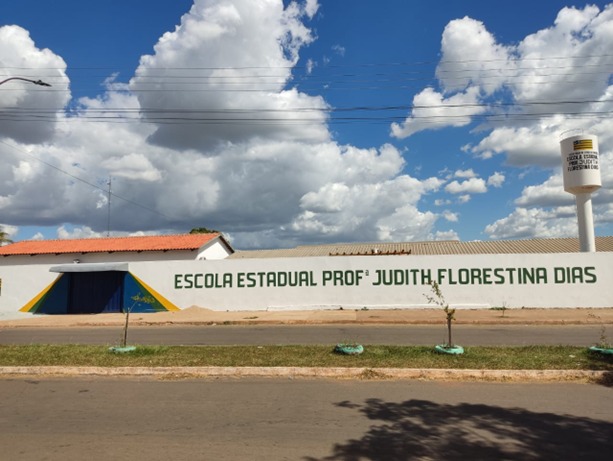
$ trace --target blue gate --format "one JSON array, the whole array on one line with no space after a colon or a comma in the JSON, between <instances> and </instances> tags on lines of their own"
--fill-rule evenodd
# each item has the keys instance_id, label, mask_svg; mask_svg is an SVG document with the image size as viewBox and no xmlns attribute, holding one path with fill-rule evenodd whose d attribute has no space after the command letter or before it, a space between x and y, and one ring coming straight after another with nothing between
<instances>
[{"instance_id":1,"label":"blue gate","mask_svg":"<svg viewBox=\"0 0 613 461\"><path fill-rule=\"evenodd\" d=\"M117 271L107 271L105 272L77 272L68 274L70 277L70 282L68 310L68 314L118 313L122 312L123 304L123 282L126 273Z\"/></svg>"}]
</instances>

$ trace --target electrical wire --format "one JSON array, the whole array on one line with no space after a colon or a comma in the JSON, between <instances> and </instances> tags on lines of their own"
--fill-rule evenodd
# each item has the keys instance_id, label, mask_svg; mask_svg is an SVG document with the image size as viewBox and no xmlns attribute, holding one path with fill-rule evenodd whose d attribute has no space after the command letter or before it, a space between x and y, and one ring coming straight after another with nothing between
<instances>
[{"instance_id":1,"label":"electrical wire","mask_svg":"<svg viewBox=\"0 0 613 461\"><path fill-rule=\"evenodd\" d=\"M406 91L426 83L431 86L442 85L449 87L468 86L475 77L484 84L504 82L504 86L551 85L551 78L559 85L611 84L613 53L588 56L535 58L524 59L455 60L379 63L364 63L310 67L301 66L187 67L172 67L145 71L140 68L136 70L130 84L110 82L106 88L120 87L117 91L135 94L160 93L257 93L278 92L293 86L303 92L311 91L327 94L333 91ZM479 103L424 105L365 105L340 107L248 108L239 109L157 108L106 108L102 109L78 107L50 109L41 107L0 109L0 121L35 123L147 123L159 125L180 124L216 125L221 124L291 125L319 123L336 124L375 123L386 124L405 121L409 112L411 120L424 124L463 122L467 119L494 123L512 120L529 120L561 114L571 118L610 118L613 112L605 107L594 111L594 105L611 104L613 100L581 99L576 100ZM103 67L71 67L69 73L75 77L69 80L64 68L41 68L10 66L2 68L2 74L23 73L25 77L49 80L53 87L35 90L42 92L100 91L100 87L82 86L81 80L106 79L117 70ZM0 140L5 145L81 183L107 194L104 188L41 159L18 147ZM111 196L165 218L171 219L157 210L112 192ZM22 90L8 86L1 86L0 95ZM438 111L451 109L461 113L439 115ZM591 111L572 109L592 105Z\"/></svg>"},{"instance_id":2,"label":"electrical wire","mask_svg":"<svg viewBox=\"0 0 613 461\"><path fill-rule=\"evenodd\" d=\"M0 140L0 143L16 151L21 154L25 155L44 165L57 171L62 174L67 176L94 189L101 191L106 195L108 195L109 191L94 183L73 174L51 163L41 159L22 149L3 140ZM130 204L138 207L167 219L171 219L169 217L159 211L112 192L111 191L111 196Z\"/></svg>"},{"instance_id":3,"label":"electrical wire","mask_svg":"<svg viewBox=\"0 0 613 461\"><path fill-rule=\"evenodd\" d=\"M313 82L323 79L333 84L370 75L381 78L405 79L409 76L415 76L409 80L416 81L431 80L434 72L437 76L448 74L478 73L481 78L517 78L523 70L544 77L563 76L572 72L572 76L609 74L613 61L613 54L584 56L498 59L480 60L442 60L437 63L432 61L379 63L365 63L317 66L313 68L305 66L215 66L169 67L162 69L150 69L136 68L133 80L141 82L157 78L163 78L165 84L175 81L199 79L200 83L204 80L211 82L230 84L251 83L246 79L255 78L255 83L261 83L262 79L280 79L278 83L286 83L288 78L298 78L304 81ZM57 78L58 72L65 73L65 68L36 68L21 66L11 66L2 68L11 72L36 72L36 77ZM110 74L117 73L117 69L101 67L70 67L70 74L77 75L82 72L109 71L103 75L90 74L86 77L107 79ZM276 75L264 74L260 71L273 72L284 71ZM445 78L447 83L459 80ZM348 73L347 69L359 69ZM332 78L341 78L341 80L328 80ZM370 74L363 71L376 71ZM545 72L554 69L558 72ZM41 74L41 72L53 72L48 74ZM222 72L231 72L230 76ZM605 61L593 63L594 60ZM589 70L602 69L595 72ZM370 77L367 82L374 81ZM381 73L380 69L388 70ZM493 75L487 77L488 72Z\"/></svg>"},{"instance_id":4,"label":"electrical wire","mask_svg":"<svg viewBox=\"0 0 613 461\"><path fill-rule=\"evenodd\" d=\"M278 109L190 109L168 108L164 109L144 108L121 109L121 108L89 109L73 114L51 109L22 109L16 108L0 111L0 121L27 122L103 123L108 122L137 123L247 123L258 124L275 122L283 124L310 123L338 123L352 120L392 122L407 118L407 113L411 113L411 118L421 120L451 119L469 116L485 118L503 115L509 119L521 118L525 119L545 117L560 114L571 116L581 115L599 117L611 116L613 111L602 105L613 103L613 99L602 100L586 99L582 100L538 101L523 103L478 103L419 105L329 107L302 107ZM591 110L572 110L589 105ZM440 115L441 110L457 112Z\"/></svg>"}]
</instances>

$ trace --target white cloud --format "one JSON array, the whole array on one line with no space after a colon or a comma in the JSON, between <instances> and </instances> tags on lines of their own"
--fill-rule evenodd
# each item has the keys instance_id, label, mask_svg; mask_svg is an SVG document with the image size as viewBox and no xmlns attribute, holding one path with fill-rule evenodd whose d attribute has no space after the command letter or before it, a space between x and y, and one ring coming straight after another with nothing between
<instances>
[{"instance_id":1,"label":"white cloud","mask_svg":"<svg viewBox=\"0 0 613 461\"><path fill-rule=\"evenodd\" d=\"M539 165L545 167L552 167L560 164L560 155L558 139L549 127L545 127L537 125L528 127L501 127L495 129L476 146L471 149L472 152L485 159L489 158L494 154L505 154L510 165L519 166Z\"/></svg>"},{"instance_id":2,"label":"white cloud","mask_svg":"<svg viewBox=\"0 0 613 461\"><path fill-rule=\"evenodd\" d=\"M25 161L20 161L18 165L13 167L13 176L16 183L25 182L29 180L33 177L34 173L33 165Z\"/></svg>"},{"instance_id":3,"label":"white cloud","mask_svg":"<svg viewBox=\"0 0 613 461\"><path fill-rule=\"evenodd\" d=\"M450 222L458 222L459 217L457 213L449 211L445 211L442 215L444 218L445 219Z\"/></svg>"},{"instance_id":4,"label":"white cloud","mask_svg":"<svg viewBox=\"0 0 613 461\"><path fill-rule=\"evenodd\" d=\"M308 59L306 63L306 71L309 75L312 73L314 69L317 65L318 64L311 59Z\"/></svg>"},{"instance_id":5,"label":"white cloud","mask_svg":"<svg viewBox=\"0 0 613 461\"><path fill-rule=\"evenodd\" d=\"M0 27L0 61L16 67L22 57L35 75L48 76L49 68L58 69L53 77L53 93L42 88L17 86L0 94L0 109L11 110L16 104L59 111L52 121L40 124L40 129L18 122L0 125L0 137L12 139L0 144L0 206L3 221L19 226L73 224L74 228L59 227L59 237L101 235L106 229L106 180L113 177L112 224L114 235L148 230L181 232L203 224L227 232L236 248L286 246L310 242L372 240L414 240L458 238L455 230L436 230L445 221L459 228L462 217L452 207L470 201L471 195L510 183L503 168L482 179L475 168L441 171L436 177L418 178L406 173L405 151L389 144L365 149L335 142L328 125L329 104L320 95L303 93L291 80L300 51L315 38L306 21L317 14L317 1L284 4L279 0L262 0L255 9L251 0L197 0L174 31L162 35L150 56L144 56L127 86L114 75L105 80L105 91L98 97L82 98L69 118L62 110L71 98L64 60L52 51L38 48L25 30L15 26ZM463 149L467 154L512 166L554 169L547 180L526 185L513 204L517 208L486 228L491 237L520 234L557 235L573 231L572 198L559 190L559 132L577 126L597 133L603 147L613 143L613 123L608 118L576 119L559 112L544 114L541 106L527 105L545 96L553 98L568 94L569 72L581 63L610 70L611 7L600 13L591 7L582 10L565 9L555 24L511 46L500 44L482 23L468 18L452 21L443 33L442 60L437 68L438 88L425 88L413 97L413 107L405 122L391 126L395 138L404 138L422 130L465 126L487 114L509 115L472 132L474 142ZM597 222L613 221L611 150L602 153L603 189L593 196ZM611 110L613 93L605 70L590 76L599 81L578 95L598 102L580 105L586 112ZM539 63L547 62L550 71L560 63L545 61L550 56L572 57L572 64L559 64L565 75L541 81ZM447 208L442 213L427 211L424 198L440 190L454 196L433 197L435 205ZM495 105L507 97L520 104L509 111ZM102 113L114 120L91 122ZM168 123L172 117L182 117L181 123ZM515 112L531 115L514 119Z\"/></svg>"},{"instance_id":6,"label":"white cloud","mask_svg":"<svg viewBox=\"0 0 613 461\"><path fill-rule=\"evenodd\" d=\"M346 52L346 51L345 47L342 46L337 44L332 46L332 51L336 54L340 56L344 56Z\"/></svg>"},{"instance_id":7,"label":"white cloud","mask_svg":"<svg viewBox=\"0 0 613 461\"><path fill-rule=\"evenodd\" d=\"M583 8L567 7L560 10L553 25L538 31L513 44L501 44L482 22L468 17L450 21L443 33L441 44L441 58L436 71L439 88L426 88L413 99L414 106L419 99L427 106L442 108L446 102L458 98L459 107L469 111L455 123L441 114L429 124L415 116L417 109L413 109L403 125L392 124L392 134L397 137L406 137L424 129L436 129L445 126L464 126L478 119L485 120L472 134L485 133L478 141L462 146L461 150L485 161L501 154L507 166L544 169L550 173L542 183L526 185L514 203L516 207L512 213L488 226L486 231L492 238L566 236L576 234L576 225L568 210L574 199L562 190L559 171L560 161L559 136L569 129L581 129L605 140L601 145L613 144L613 123L609 117L597 117L613 110L611 78L613 66L610 45L613 41L613 4L601 9L590 4ZM446 185L445 192L460 194L460 203L469 201L471 194L486 191L488 187L501 188L508 174L498 170L485 181L467 172L455 172L454 177L472 179L466 181L454 180ZM597 223L609 222L613 213L613 195L604 188L594 195L595 219ZM601 166L604 173L610 153L601 153ZM473 107L481 107L481 111L469 112ZM517 177L526 180L521 172Z\"/></svg>"},{"instance_id":8,"label":"white cloud","mask_svg":"<svg viewBox=\"0 0 613 461\"><path fill-rule=\"evenodd\" d=\"M318 2L318 0L306 0L306 1L304 5L304 10L308 17L310 18L314 17L318 10L320 6Z\"/></svg>"},{"instance_id":9,"label":"white cloud","mask_svg":"<svg viewBox=\"0 0 613 461\"><path fill-rule=\"evenodd\" d=\"M124 91L129 91L129 85L125 83L117 81L119 74L115 73L103 80L103 87L108 91L115 91L119 92Z\"/></svg>"},{"instance_id":10,"label":"white cloud","mask_svg":"<svg viewBox=\"0 0 613 461\"><path fill-rule=\"evenodd\" d=\"M57 239L82 239L106 237L108 232L107 231L101 232L94 231L93 229L88 226L76 227L71 227L63 225L56 229ZM130 232L117 232L113 231L110 236L115 237L138 236L156 235L159 233L155 231L146 232L142 231ZM42 235L38 238L42 240Z\"/></svg>"},{"instance_id":11,"label":"white cloud","mask_svg":"<svg viewBox=\"0 0 613 461\"><path fill-rule=\"evenodd\" d=\"M377 223L377 240L384 241L420 241L427 240L432 231L437 218L436 214L429 212L420 212L415 206L407 205L395 210L393 214L381 218Z\"/></svg>"},{"instance_id":12,"label":"white cloud","mask_svg":"<svg viewBox=\"0 0 613 461\"><path fill-rule=\"evenodd\" d=\"M589 101L599 97L605 90L608 84L606 73L613 64L613 58L608 51L613 35L611 24L613 17L613 9L610 4L601 12L597 6L589 5L584 8L565 7L559 12L554 25L528 36L518 44L517 51L520 57L521 77L510 82L515 97L519 102L537 101ZM574 110L584 109L587 103L573 106ZM577 69L590 69L590 72L577 72ZM552 108L542 108L548 112ZM559 58L552 61L551 57Z\"/></svg>"},{"instance_id":13,"label":"white cloud","mask_svg":"<svg viewBox=\"0 0 613 461\"><path fill-rule=\"evenodd\" d=\"M487 185L492 187L499 188L504 184L505 180L505 175L499 172L496 172L487 178Z\"/></svg>"},{"instance_id":14,"label":"white cloud","mask_svg":"<svg viewBox=\"0 0 613 461\"><path fill-rule=\"evenodd\" d=\"M309 96L287 87L301 47L312 40L311 32L300 20L317 12L318 2L295 3L284 9L281 1L266 0L255 10L251 1L198 0L176 30L161 37L152 56L144 56L129 88L116 81L116 74L105 80L106 92L96 98L82 98L70 119L61 115L48 134L53 142L26 146L20 144L0 145L7 167L0 170L0 205L7 220L36 225L55 222L83 223L70 232L60 227L59 236L94 235L106 227L106 182L113 177L112 221L114 233L153 228L163 232L163 222L173 223L172 231L185 231L206 221L237 236L238 246L244 236L269 226L281 234L300 213L300 197L338 181L341 174L347 183L387 181L397 175L405 161L391 145L365 151L328 142L326 104L320 96ZM182 111L204 107L213 111L203 117L233 119L223 124L184 123L169 126L159 121L159 116L172 116L167 109ZM41 67L66 68L62 60L48 50L39 52L23 29L13 28L21 38L19 54L40 55ZM239 69L248 69L251 93L221 90L232 88ZM174 79L188 67L210 69L187 77L196 79L198 92ZM154 72L164 91L138 92L151 82ZM263 239L282 241L283 237L266 235L249 240L263 245ZM102 113L125 123L106 123L96 118ZM0 38L0 55L4 60L8 47ZM68 92L54 103L61 108L68 100ZM271 83L271 69L280 76Z\"/></svg>"},{"instance_id":15,"label":"white cloud","mask_svg":"<svg viewBox=\"0 0 613 461\"><path fill-rule=\"evenodd\" d=\"M471 86L478 86L487 94L491 94L504 83L508 75L513 73L515 67L512 60L513 48L504 46L497 43L495 37L488 31L483 23L468 17L450 21L443 33L441 44L442 57L436 71L436 75L446 93L461 91L465 88Z\"/></svg>"},{"instance_id":16,"label":"white cloud","mask_svg":"<svg viewBox=\"0 0 613 461\"><path fill-rule=\"evenodd\" d=\"M487 109L479 104L479 88L471 87L464 91L447 98L442 94L431 88L426 88L414 97L410 116L401 124L393 123L391 129L392 136L401 139L408 137L417 132L428 129L434 130L450 126L461 127L470 123L474 115L481 114Z\"/></svg>"},{"instance_id":17,"label":"white cloud","mask_svg":"<svg viewBox=\"0 0 613 461\"><path fill-rule=\"evenodd\" d=\"M12 147L0 144L0 151L8 166L0 171L0 203L5 221L33 225L72 223L73 227L59 227L58 236L62 238L104 235L107 221L107 180L112 176L111 226L114 236L148 229L181 232L203 224L227 232L236 248L293 245L304 241L401 239L406 240L425 239L432 232L438 215L418 209L423 196L441 187L443 180L433 177L420 180L401 173L406 164L400 151L389 143L369 150L332 142L327 123L327 103L319 96L308 96L289 86L298 51L314 37L301 21L316 11L316 2L293 4L284 10L281 1L268 0L255 10L249 0L197 0L176 30L161 37L152 56L144 56L127 90L113 74L106 80L104 93L94 98L82 98L70 118L61 115L51 143L27 146L16 144ZM197 117L228 118L225 124L197 123L166 124L161 119L204 107L211 112L197 113ZM242 69L248 69L250 92L226 91L236 83ZM125 123L88 122L102 113ZM151 86L154 74L162 91L137 91ZM198 89L182 83L196 77ZM269 65L280 78L271 82ZM192 68L206 69L194 75ZM51 169L36 158L56 167ZM268 123L266 117L280 119Z\"/></svg>"},{"instance_id":18,"label":"white cloud","mask_svg":"<svg viewBox=\"0 0 613 461\"><path fill-rule=\"evenodd\" d=\"M106 236L106 234L99 232L94 232L91 228L87 226L79 227L69 230L66 226L62 226L57 229L57 235L58 239L76 239L93 238L97 238Z\"/></svg>"},{"instance_id":19,"label":"white cloud","mask_svg":"<svg viewBox=\"0 0 613 461\"><path fill-rule=\"evenodd\" d=\"M447 230L449 231L438 231L433 235L429 236L429 240L443 241L456 240L460 240L459 236L458 236L457 232L456 232L452 230Z\"/></svg>"},{"instance_id":20,"label":"white cloud","mask_svg":"<svg viewBox=\"0 0 613 461\"><path fill-rule=\"evenodd\" d=\"M280 0L263 0L258 8L254 8L252 0L196 0L189 14L184 16L175 31L164 34L154 48L156 54L142 57L135 76L129 86L138 96L140 107L146 107L145 119L156 124L156 129L149 140L162 146L178 149L197 149L207 155L218 155L221 151L215 147L246 142L258 138L312 142L329 140L327 126L327 105L321 97L307 95L287 86L291 81L292 67L296 64L301 47L313 41L313 34L302 22L303 17L316 11L317 2L307 2L305 11L298 3L290 3L285 10ZM179 124L158 123L160 117L180 117L187 120Z\"/></svg>"},{"instance_id":21,"label":"white cloud","mask_svg":"<svg viewBox=\"0 0 613 461\"><path fill-rule=\"evenodd\" d=\"M419 111L415 107L403 125L392 124L393 136L403 138L425 129L436 129L446 126L465 126L473 120L474 116L487 114L495 124L494 132L470 150L484 159L502 153L506 154L510 164L520 166L535 164L550 167L555 160L557 135L564 130L592 125L593 120L579 118L571 115L583 112L606 113L610 106L610 70L613 66L613 57L608 51L613 35L613 5L608 5L602 12L595 6L586 6L583 10L568 6L560 11L553 26L539 31L512 45L499 44L482 22L468 17L451 21L444 30L441 45L442 58L437 67L436 74L441 91L428 87L414 98L413 104L438 107L427 113L438 116L433 119L415 117ZM448 109L444 107L449 100L459 104L453 111L465 111L462 117L458 112L445 115ZM601 124L606 126L610 133L611 123L602 119ZM506 101L514 104L498 106L498 102ZM577 72L577 69L591 69L585 72ZM604 126L598 132L608 132Z\"/></svg>"},{"instance_id":22,"label":"white cloud","mask_svg":"<svg viewBox=\"0 0 613 461\"><path fill-rule=\"evenodd\" d=\"M466 170L458 170L454 172L454 177L459 178L473 178L477 176L473 169L470 169Z\"/></svg>"},{"instance_id":23,"label":"white cloud","mask_svg":"<svg viewBox=\"0 0 613 461\"><path fill-rule=\"evenodd\" d=\"M391 130L393 137L404 138L423 130L432 130L448 127L460 127L468 125L472 121L474 116L483 114L489 110L484 98L492 94L504 84L508 74L514 72L515 65L512 59L513 49L497 44L493 35L486 30L484 24L469 17L450 21L444 30L441 45L442 58L437 67L436 75L443 92L436 91L432 88L427 88L413 98L413 107L409 116L402 124L392 123Z\"/></svg>"},{"instance_id":24,"label":"white cloud","mask_svg":"<svg viewBox=\"0 0 613 461\"><path fill-rule=\"evenodd\" d=\"M111 176L122 177L132 179L140 179L146 181L159 181L162 176L160 171L152 165L151 161L143 154L132 153L119 157L112 157L102 161L101 166L107 169Z\"/></svg>"},{"instance_id":25,"label":"white cloud","mask_svg":"<svg viewBox=\"0 0 613 461\"><path fill-rule=\"evenodd\" d=\"M301 200L301 206L306 209L310 210L307 215L312 218L315 213L323 213L340 212L343 208L347 206L350 199L351 191L349 187L344 184L334 183L324 185L317 193L311 192L304 195Z\"/></svg>"},{"instance_id":26,"label":"white cloud","mask_svg":"<svg viewBox=\"0 0 613 461\"><path fill-rule=\"evenodd\" d=\"M574 200L571 195L565 192L563 188L563 182L560 174L552 176L542 183L536 186L532 185L524 188L520 197L515 200L515 204L522 207L545 206L562 206L573 202Z\"/></svg>"},{"instance_id":27,"label":"white cloud","mask_svg":"<svg viewBox=\"0 0 613 461\"><path fill-rule=\"evenodd\" d=\"M505 218L498 220L484 229L490 238L499 239L553 238L573 236L577 236L577 226L575 216L568 216L570 209L564 208L557 210L547 210L539 208L529 209L521 208L517 208L514 212ZM559 216L561 212L564 216Z\"/></svg>"},{"instance_id":28,"label":"white cloud","mask_svg":"<svg viewBox=\"0 0 613 461\"><path fill-rule=\"evenodd\" d=\"M439 181L420 181L405 174L381 183L358 183L353 185L339 184L326 185L316 192L305 194L301 201L301 206L304 210L292 224L292 230L306 234L313 233L335 241L345 240L355 233L360 234L365 241L383 240L388 241L397 241L424 240L432 231L438 216L432 213L419 211L416 205L424 194L436 190L439 186Z\"/></svg>"},{"instance_id":29,"label":"white cloud","mask_svg":"<svg viewBox=\"0 0 613 461\"><path fill-rule=\"evenodd\" d=\"M67 65L61 58L47 49L39 49L25 29L15 25L0 27L0 62L4 70L0 70L0 80L18 77L33 80L42 80L53 85L52 89L20 80L14 80L4 83L0 95L0 109L4 115L0 127L0 137L8 137L21 142L35 143L49 140L55 131L54 116L50 115L50 121L41 122L31 114L46 110L53 114L53 110L62 109L70 98L65 70ZM27 77L20 77L12 73L17 69L27 69Z\"/></svg>"},{"instance_id":30,"label":"white cloud","mask_svg":"<svg viewBox=\"0 0 613 461\"><path fill-rule=\"evenodd\" d=\"M482 178L471 178L461 182L455 180L451 182L445 186L445 191L452 194L467 194L483 193L487 192L487 188L486 183Z\"/></svg>"}]
</instances>

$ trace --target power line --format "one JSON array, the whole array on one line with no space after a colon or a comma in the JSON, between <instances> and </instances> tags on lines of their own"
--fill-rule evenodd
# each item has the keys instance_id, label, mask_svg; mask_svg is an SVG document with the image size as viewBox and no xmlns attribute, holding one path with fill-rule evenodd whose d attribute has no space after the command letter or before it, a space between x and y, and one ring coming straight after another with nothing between
<instances>
[{"instance_id":1,"label":"power line","mask_svg":"<svg viewBox=\"0 0 613 461\"><path fill-rule=\"evenodd\" d=\"M0 143L43 164L48 167L53 169L77 181L109 195L109 200L111 196L130 204L138 207L168 219L171 218L156 210L119 195L96 184L75 175L51 163L45 161L18 147L0 139Z\"/></svg>"},{"instance_id":2,"label":"power line","mask_svg":"<svg viewBox=\"0 0 613 461\"><path fill-rule=\"evenodd\" d=\"M607 84L611 77L611 63L592 63L594 59L612 61L613 54L602 55L476 60L438 60L436 74L452 72L444 68L453 64L455 78L434 79L431 68L421 69L425 65L432 65L435 61L343 64L315 68L316 72L294 76L286 70L301 71L307 68L299 66L201 66L154 69L153 73L137 71L130 84L117 83L119 88L107 90L135 94L158 93L180 94L195 93L268 93L296 87L302 92L315 91L325 95L333 91L408 91L425 82L434 82L453 87L470 85L475 77L485 89L489 85L502 90L513 86L552 85L551 79L555 79L555 85L578 85ZM395 114L400 111L411 112L413 118L428 120L439 115L428 115L428 111L455 109L480 109L479 116L499 116L495 109L508 109L507 118L547 116L553 112L540 111L531 113L524 110L539 106L556 107L558 113L570 116L584 116L603 117L611 114L608 110L570 111L571 105L603 104L613 102L608 100L585 99L574 101L538 101L494 103L381 106L330 107L271 109L255 107L237 110L225 109L192 109L146 107L133 109L115 108L73 110L62 108L56 110L31 107L27 109L9 108L0 112L0 119L15 122L45 122L50 121L96 123L214 124L223 123L251 124L312 123L324 120L328 123L373 122L379 123L396 121L407 114ZM63 88L55 82L53 89L43 91L69 92L76 89L83 92L88 87L68 86L68 77L60 77L66 82ZM41 71L51 72L60 68L35 69L30 67L8 67L35 72L38 78ZM106 69L102 67L77 67L70 70L89 71ZM353 111L369 114L358 117L345 115ZM11 87L1 87L0 92L19 90ZM501 63L511 63L510 67L495 66ZM346 72L350 69L360 69L360 72ZM275 73L280 70L286 72L282 76ZM533 75L526 76L521 73L529 72ZM471 72L477 75L460 75Z\"/></svg>"},{"instance_id":3,"label":"power line","mask_svg":"<svg viewBox=\"0 0 613 461\"><path fill-rule=\"evenodd\" d=\"M108 85L130 85L131 91L138 91L140 86L169 85L184 87L209 84L213 86L212 90L218 90L217 85L238 86L284 85L291 84L303 86L308 84L314 86L324 84L360 84L409 82L416 83L427 81L442 80L431 72L393 73L364 74L355 73L351 74L272 75L234 75L230 76L208 75L173 75L168 73L131 77L131 83L112 82ZM451 71L441 71L437 74L449 74L456 75L442 78L446 82L462 82L476 77L480 80L504 80L511 84L526 84L533 83L538 84L542 82L531 82L535 78L572 77L568 82L573 83L585 82L585 77L592 76L607 77L611 74L610 67L613 63L594 66L603 69L590 71L583 67L581 71L573 67L567 67L568 72L563 72L546 68L530 69L462 69ZM62 92L69 91L68 82L72 86L80 81L78 79L36 74L54 83L54 88L43 90L47 92ZM108 77L103 75L89 75L81 78L93 79L97 78L102 80ZM1 92L16 92L21 90L16 88L4 87ZM530 72L519 72L519 70L525 70ZM141 92L147 88L140 88Z\"/></svg>"},{"instance_id":4,"label":"power line","mask_svg":"<svg viewBox=\"0 0 613 461\"><path fill-rule=\"evenodd\" d=\"M144 71L140 67L130 71L136 79L159 78L206 78L218 80L251 78L286 78L293 71L302 78L339 77L348 77L363 76L364 72L341 73L325 74L329 71L342 71L346 69L374 70L383 69L409 69L401 73L379 72L375 75L391 75L432 74L432 66L436 64L436 71L440 73L476 72L527 71L531 72L550 69L569 70L596 68L610 69L613 55L609 54L600 55L523 58L472 60L451 60L408 62L336 64L311 67L302 65L272 66L193 66L187 67L171 66L160 69L155 68ZM5 66L4 69L10 69L22 72L36 71L37 76L43 71L57 71L45 77L58 77L57 72L66 72L66 68L37 68L29 66ZM72 73L95 71L107 71L112 74L118 70L116 68L104 67L85 67L73 66L68 71ZM185 75L186 72L217 72L219 71L231 71L232 75L217 74L213 75ZM286 72L280 75L264 75L260 72L248 74L243 72L268 71L278 71L279 69ZM484 66L488 64L499 64L506 62L507 66ZM596 58L606 62L594 63L589 61ZM522 65L538 62L538 67ZM109 74L98 75L99 78L108 78ZM476 63L476 67L466 67ZM448 69L452 64L455 69ZM87 75L92 78L97 75ZM174 71L179 75L173 75Z\"/></svg>"},{"instance_id":5,"label":"power line","mask_svg":"<svg viewBox=\"0 0 613 461\"><path fill-rule=\"evenodd\" d=\"M194 124L295 124L320 123L379 122L391 123L406 119L408 112L413 119L425 121L471 117L507 119L532 119L559 114L577 118L593 117L598 118L610 116L613 111L602 105L613 103L613 99L602 100L594 99L580 100L536 101L524 103L505 102L422 105L358 106L336 107L297 107L293 108L191 109L167 108L163 109L147 108L118 108L88 109L80 112L75 116L51 109L24 109L16 108L0 112L0 120L16 122L115 123ZM456 112L439 115L442 110ZM590 110L580 107L590 105Z\"/></svg>"},{"instance_id":6,"label":"power line","mask_svg":"<svg viewBox=\"0 0 613 461\"><path fill-rule=\"evenodd\" d=\"M326 67L331 68L342 68L357 67L361 68L384 67L417 66L452 63L455 64L478 63L513 62L536 62L566 60L587 60L597 58L613 58L613 54L604 53L602 54L592 54L581 56L546 56L525 58L519 57L480 59L457 59L453 60L449 59L414 61L402 61L359 63L343 63L327 64ZM306 69L310 67L303 65L293 65L290 64L282 66L186 66L172 66L168 68L174 69L189 70L193 69L202 70L238 70L271 69ZM71 69L82 70L101 70L112 69L107 66L77 66L71 66ZM4 66L4 68L24 70L33 69L33 66ZM46 67L50 70L64 70L64 67Z\"/></svg>"}]
</instances>

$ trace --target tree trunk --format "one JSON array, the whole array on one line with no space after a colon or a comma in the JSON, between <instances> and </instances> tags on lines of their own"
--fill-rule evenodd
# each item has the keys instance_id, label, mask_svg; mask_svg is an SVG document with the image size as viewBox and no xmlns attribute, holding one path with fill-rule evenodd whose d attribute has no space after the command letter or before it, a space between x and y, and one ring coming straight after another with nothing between
<instances>
[{"instance_id":1,"label":"tree trunk","mask_svg":"<svg viewBox=\"0 0 613 461\"><path fill-rule=\"evenodd\" d=\"M129 318L130 310L129 308L126 312L125 322L123 336L121 347L126 347L127 343L127 336L128 332Z\"/></svg>"}]
</instances>

